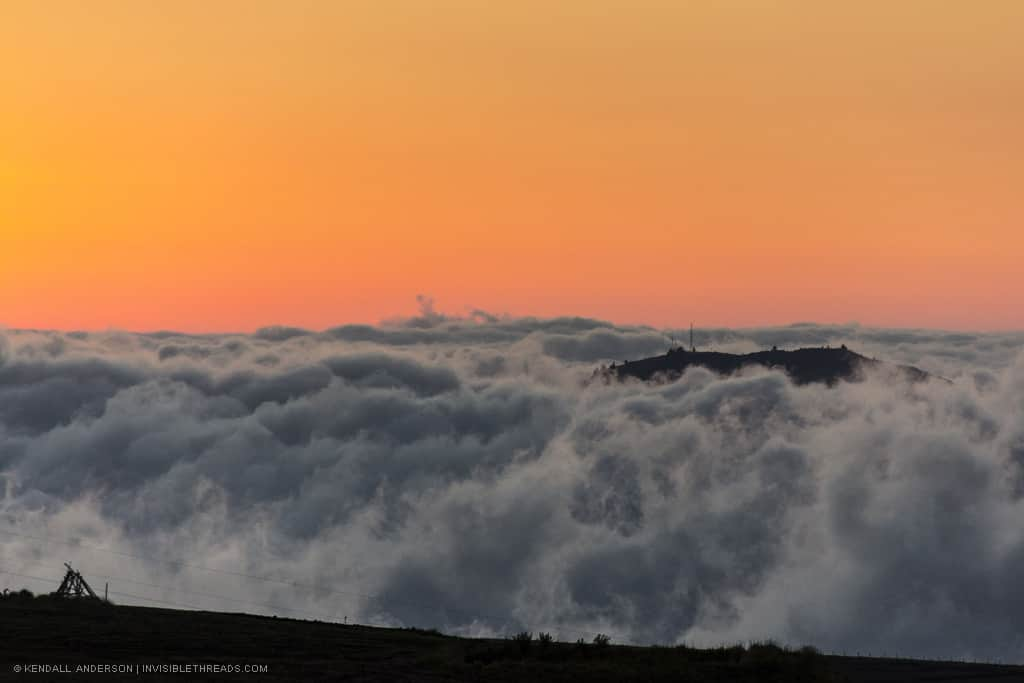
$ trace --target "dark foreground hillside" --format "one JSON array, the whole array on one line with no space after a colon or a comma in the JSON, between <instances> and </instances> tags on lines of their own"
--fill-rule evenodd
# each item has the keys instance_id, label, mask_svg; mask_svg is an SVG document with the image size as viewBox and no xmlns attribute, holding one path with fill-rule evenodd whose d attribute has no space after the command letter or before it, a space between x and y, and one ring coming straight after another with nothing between
<instances>
[{"instance_id":1,"label":"dark foreground hillside","mask_svg":"<svg viewBox=\"0 0 1024 683\"><path fill-rule=\"evenodd\" d=\"M664 647L646 648L606 645L459 639L422 631L366 627L233 614L101 605L42 599L0 599L0 678L7 680L78 680L78 666L157 664L166 668L164 673L127 672L124 678L162 680L518 681L696 681L707 682L932 681L1024 681L1024 668L823 656L810 651L788 652L771 645L703 650ZM122 678L116 673L103 673L103 679ZM211 670L212 664L229 670Z\"/></svg>"}]
</instances>

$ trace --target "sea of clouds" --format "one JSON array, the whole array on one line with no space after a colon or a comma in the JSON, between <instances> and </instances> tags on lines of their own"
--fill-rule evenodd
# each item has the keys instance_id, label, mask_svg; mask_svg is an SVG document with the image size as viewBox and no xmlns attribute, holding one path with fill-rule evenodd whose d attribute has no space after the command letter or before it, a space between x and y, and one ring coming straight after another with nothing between
<instances>
[{"instance_id":1,"label":"sea of clouds","mask_svg":"<svg viewBox=\"0 0 1024 683\"><path fill-rule=\"evenodd\" d=\"M440 314L427 301L420 316L374 326L348 325L320 332L274 327L249 335L210 335L0 331L0 572L0 587L53 590L69 560L116 601L426 627L475 635L547 630L568 641L608 632L615 642L713 644L764 637L836 651L1024 661L1024 333L979 334L804 324L776 328L697 330L697 346L727 351L845 344L864 355L910 364L950 379L910 386L880 375L855 384L795 386L780 372L755 370L724 379L697 368L666 385L587 383L598 364L659 353L688 334L577 318L542 319Z\"/></svg>"}]
</instances>

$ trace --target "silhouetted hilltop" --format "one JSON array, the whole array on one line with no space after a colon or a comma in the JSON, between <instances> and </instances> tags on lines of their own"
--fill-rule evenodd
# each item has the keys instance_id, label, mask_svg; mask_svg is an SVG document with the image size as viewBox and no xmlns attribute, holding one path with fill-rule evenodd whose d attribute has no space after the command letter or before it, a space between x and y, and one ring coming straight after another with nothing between
<instances>
[{"instance_id":1,"label":"silhouetted hilltop","mask_svg":"<svg viewBox=\"0 0 1024 683\"><path fill-rule=\"evenodd\" d=\"M729 375L747 366L759 366L782 369L798 384L822 382L832 386L839 381L857 381L862 379L865 370L872 369L888 370L912 382L927 381L932 375L913 366L888 364L847 349L845 345L837 348L829 347L803 348L789 351L775 349L744 354L688 350L681 347L672 349L666 354L612 365L598 370L596 374L620 380L632 377L646 381L654 379L671 380L679 377L690 367L703 367L723 375Z\"/></svg>"},{"instance_id":2,"label":"silhouetted hilltop","mask_svg":"<svg viewBox=\"0 0 1024 683\"><path fill-rule=\"evenodd\" d=\"M700 681L706 683L880 683L884 681L984 683L1024 681L1024 669L1017 666L827 655L810 648L790 649L768 642L697 649L685 646L645 647L622 645L597 638L564 643L526 632L504 638L458 638L429 630L382 628L240 614L111 605L100 600L39 598L16 594L0 597L0 623L4 627L0 657L0 680L79 680L89 673L104 673L103 680L324 681L448 681L615 682Z\"/></svg>"}]
</instances>

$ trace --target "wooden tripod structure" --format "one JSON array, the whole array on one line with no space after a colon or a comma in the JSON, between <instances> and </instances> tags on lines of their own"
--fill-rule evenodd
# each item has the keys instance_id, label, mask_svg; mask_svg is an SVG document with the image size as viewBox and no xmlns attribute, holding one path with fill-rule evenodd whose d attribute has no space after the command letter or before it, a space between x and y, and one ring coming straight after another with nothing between
<instances>
[{"instance_id":1,"label":"wooden tripod structure","mask_svg":"<svg viewBox=\"0 0 1024 683\"><path fill-rule=\"evenodd\" d=\"M81 573L73 569L70 564L64 563L67 568L67 572L60 586L54 595L63 598L89 598L98 600L102 600L92 589L84 578Z\"/></svg>"}]
</instances>

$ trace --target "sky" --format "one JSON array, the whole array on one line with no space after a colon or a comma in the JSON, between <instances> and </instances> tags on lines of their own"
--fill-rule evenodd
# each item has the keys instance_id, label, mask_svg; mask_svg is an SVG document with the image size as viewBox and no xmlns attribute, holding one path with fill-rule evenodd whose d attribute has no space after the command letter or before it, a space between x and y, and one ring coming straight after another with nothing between
<instances>
[{"instance_id":1,"label":"sky","mask_svg":"<svg viewBox=\"0 0 1024 683\"><path fill-rule=\"evenodd\" d=\"M1024 5L1018 1L810 3L796 0L481 2L461 0L120 1L4 0L0 13L0 324L14 328L249 331L275 323L319 329L413 313L418 293L432 296L447 310L542 316L583 315L624 323L743 326L812 321L961 329L1021 329L1024 156Z\"/></svg>"}]
</instances>

